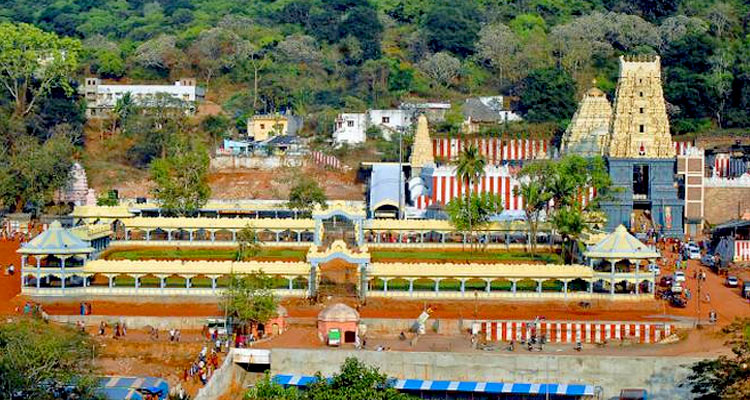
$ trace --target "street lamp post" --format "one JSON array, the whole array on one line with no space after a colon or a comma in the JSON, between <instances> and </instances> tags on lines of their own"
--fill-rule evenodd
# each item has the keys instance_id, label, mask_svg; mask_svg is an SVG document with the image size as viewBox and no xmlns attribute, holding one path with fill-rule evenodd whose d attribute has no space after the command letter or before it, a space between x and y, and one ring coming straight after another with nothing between
<instances>
[{"instance_id":1,"label":"street lamp post","mask_svg":"<svg viewBox=\"0 0 750 400\"><path fill-rule=\"evenodd\" d=\"M399 134L399 158L398 181L398 189L399 187L398 194L399 198L398 199L398 215L397 219L402 219L403 217L402 191L403 191L402 173L403 169L402 150L403 129L400 126L398 130Z\"/></svg>"}]
</instances>

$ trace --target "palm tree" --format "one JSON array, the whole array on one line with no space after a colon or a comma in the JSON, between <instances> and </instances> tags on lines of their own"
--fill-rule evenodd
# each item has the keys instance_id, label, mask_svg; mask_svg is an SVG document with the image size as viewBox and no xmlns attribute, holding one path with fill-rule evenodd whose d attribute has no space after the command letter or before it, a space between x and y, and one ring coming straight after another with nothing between
<instances>
[{"instance_id":1,"label":"palm tree","mask_svg":"<svg viewBox=\"0 0 750 400\"><path fill-rule=\"evenodd\" d=\"M112 118L112 134L115 133L119 122L124 121L132 111L134 106L132 98L130 92L125 92L121 98L117 99L116 103L113 109Z\"/></svg>"},{"instance_id":2,"label":"palm tree","mask_svg":"<svg viewBox=\"0 0 750 400\"><path fill-rule=\"evenodd\" d=\"M569 246L570 250L568 255L572 258L573 254L574 244L578 243L581 235L587 228L586 222L582 212L578 207L572 206L568 206L557 209L551 219L551 223L563 238L562 249L562 260L567 263L566 251Z\"/></svg>"},{"instance_id":3,"label":"palm tree","mask_svg":"<svg viewBox=\"0 0 750 400\"><path fill-rule=\"evenodd\" d=\"M461 152L456 163L456 172L459 182L468 184L468 189L465 194L467 207L469 207L469 213L472 213L470 198L471 188L479 179L484 173L486 161L480 153L478 148L473 145L469 145ZM471 244L471 237L473 232L471 224L472 216L470 215L468 219L469 223L469 240Z\"/></svg>"}]
</instances>

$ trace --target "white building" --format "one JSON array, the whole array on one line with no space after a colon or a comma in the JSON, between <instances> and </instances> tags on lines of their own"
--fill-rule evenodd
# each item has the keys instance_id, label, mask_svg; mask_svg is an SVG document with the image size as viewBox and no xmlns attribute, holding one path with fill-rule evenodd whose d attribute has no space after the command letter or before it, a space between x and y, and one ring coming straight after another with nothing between
<instances>
[{"instance_id":1,"label":"white building","mask_svg":"<svg viewBox=\"0 0 750 400\"><path fill-rule=\"evenodd\" d=\"M393 133L409 129L412 125L414 121L415 110L390 109L388 110L370 110L365 113L343 113L339 115L336 121L333 137L335 144L347 143L348 144L363 144L366 140L366 130L371 127L376 127L380 128L384 138L390 140Z\"/></svg>"},{"instance_id":2,"label":"white building","mask_svg":"<svg viewBox=\"0 0 750 400\"><path fill-rule=\"evenodd\" d=\"M335 127L333 135L334 142L337 146L344 143L352 145L355 145L364 143L366 139L367 121L367 117L366 113L342 113L336 118Z\"/></svg>"},{"instance_id":3,"label":"white building","mask_svg":"<svg viewBox=\"0 0 750 400\"><path fill-rule=\"evenodd\" d=\"M412 126L414 113L412 110L394 109L389 110L368 110L368 127L373 126L380 127L385 139L390 140L391 134L408 129Z\"/></svg>"},{"instance_id":4,"label":"white building","mask_svg":"<svg viewBox=\"0 0 750 400\"><path fill-rule=\"evenodd\" d=\"M198 87L194 78L183 78L171 85L135 85L101 84L101 79L90 77L85 79L85 84L81 88L87 102L87 109L86 113L88 117L96 117L107 116L115 106L118 99L122 98L126 93L130 93L133 103L142 106L147 106L160 94L168 95L177 100L184 101L192 112L195 108L195 103L203 98L203 89Z\"/></svg>"}]
</instances>

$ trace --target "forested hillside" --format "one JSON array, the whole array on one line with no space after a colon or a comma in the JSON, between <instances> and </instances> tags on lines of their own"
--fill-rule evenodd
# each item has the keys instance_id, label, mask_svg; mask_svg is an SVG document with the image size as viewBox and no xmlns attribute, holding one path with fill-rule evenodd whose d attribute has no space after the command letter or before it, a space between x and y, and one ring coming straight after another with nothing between
<instances>
[{"instance_id":1,"label":"forested hillside","mask_svg":"<svg viewBox=\"0 0 750 400\"><path fill-rule=\"evenodd\" d=\"M404 98L453 99L479 94L519 94L521 109L532 122L553 121L562 127L575 110L576 95L594 84L612 96L619 54L661 54L673 134L750 126L750 46L747 4L737 1L681 0L609 0L595 1L529 0L511 1L489 0L434 1L426 0L158 0L4 0L0 5L0 20L31 23L43 29L82 40L83 52L78 74L133 81L157 81L195 75L208 90L208 98L220 104L240 128L248 114L289 109L308 117L308 134L329 135L335 113L344 110L362 111L368 107L389 107Z\"/></svg>"}]
</instances>

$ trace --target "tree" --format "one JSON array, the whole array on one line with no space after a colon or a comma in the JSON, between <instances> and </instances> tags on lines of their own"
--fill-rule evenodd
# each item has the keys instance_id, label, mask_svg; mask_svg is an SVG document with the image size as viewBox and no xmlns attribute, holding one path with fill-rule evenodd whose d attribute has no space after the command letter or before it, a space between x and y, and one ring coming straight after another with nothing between
<instances>
[{"instance_id":1,"label":"tree","mask_svg":"<svg viewBox=\"0 0 750 400\"><path fill-rule=\"evenodd\" d=\"M521 44L519 39L508 26L501 23L496 23L485 26L480 30L477 45L478 55L483 58L489 61L492 66L498 71L501 82L511 79L519 73L513 70L517 63L517 59L518 53L521 49Z\"/></svg>"},{"instance_id":2,"label":"tree","mask_svg":"<svg viewBox=\"0 0 750 400\"><path fill-rule=\"evenodd\" d=\"M580 238L587 228L583 213L578 207L568 206L555 208L555 210L550 221L555 229L563 238L561 258L566 262L571 260L568 259L574 255L574 246L580 245Z\"/></svg>"},{"instance_id":3,"label":"tree","mask_svg":"<svg viewBox=\"0 0 750 400\"><path fill-rule=\"evenodd\" d=\"M424 17L422 26L424 30L428 45L433 52L448 51L460 57L465 57L473 54L475 44L480 27L478 22L479 18L473 2L467 1L463 3L458 7L451 3L443 1L429 9Z\"/></svg>"},{"instance_id":4,"label":"tree","mask_svg":"<svg viewBox=\"0 0 750 400\"><path fill-rule=\"evenodd\" d=\"M179 62L180 54L176 46L176 38L171 35L160 35L143 43L137 47L134 53L134 60L143 67L168 70L174 65Z\"/></svg>"},{"instance_id":5,"label":"tree","mask_svg":"<svg viewBox=\"0 0 750 400\"><path fill-rule=\"evenodd\" d=\"M408 400L414 398L408 395L400 393L391 386L389 378L375 367L369 366L353 357L348 357L341 366L339 374L335 374L329 379L325 379L320 373L316 373L316 380L309 385L302 393L295 390L285 390L271 381L269 375L264 378L265 382L258 384L246 394L245 400L266 400L279 399L320 400L324 399L337 400Z\"/></svg>"},{"instance_id":6,"label":"tree","mask_svg":"<svg viewBox=\"0 0 750 400\"><path fill-rule=\"evenodd\" d=\"M23 134L8 147L4 146L0 147L0 198L3 204L16 212L22 212L28 204L37 210L52 199L54 191L63 187L68 183L74 149L71 139L65 132L59 132L42 144L36 138Z\"/></svg>"},{"instance_id":7,"label":"tree","mask_svg":"<svg viewBox=\"0 0 750 400\"><path fill-rule=\"evenodd\" d=\"M563 70L555 68L533 70L526 79L521 83L519 107L526 115L526 119L531 122L559 121L571 118L577 106L575 99L576 88L575 83L568 73Z\"/></svg>"},{"instance_id":8,"label":"tree","mask_svg":"<svg viewBox=\"0 0 750 400\"><path fill-rule=\"evenodd\" d=\"M277 45L276 49L282 60L287 62L296 63L314 64L320 61L322 57L318 44L313 37L305 35L292 35L287 37Z\"/></svg>"},{"instance_id":9,"label":"tree","mask_svg":"<svg viewBox=\"0 0 750 400\"><path fill-rule=\"evenodd\" d=\"M691 366L691 373L680 386L689 386L696 399L705 400L721 399L726 400L737 400L746 399L750 397L750 351L750 318L738 319L722 329L722 333L727 337L725 345L731 347L732 355L728 356L722 355L715 359L699 361Z\"/></svg>"},{"instance_id":10,"label":"tree","mask_svg":"<svg viewBox=\"0 0 750 400\"><path fill-rule=\"evenodd\" d=\"M45 95L54 87L62 87L68 95L74 91L67 78L76 70L81 46L80 41L69 38L59 38L56 34L45 32L33 26L23 23L19 24L3 23L0 26L0 82L15 103L14 115L18 117L26 116L33 108L40 97Z\"/></svg>"},{"instance_id":11,"label":"tree","mask_svg":"<svg viewBox=\"0 0 750 400\"><path fill-rule=\"evenodd\" d=\"M115 104L112 114L112 125L111 132L112 134L116 133L117 128L120 123L128 118L135 108L135 104L134 103L130 92L125 92L122 97L118 98Z\"/></svg>"},{"instance_id":12,"label":"tree","mask_svg":"<svg viewBox=\"0 0 750 400\"><path fill-rule=\"evenodd\" d=\"M257 256L262 251L261 244L255 229L251 228L250 226L246 226L238 232L236 237L238 244L238 248L236 260L239 261L244 261Z\"/></svg>"},{"instance_id":13,"label":"tree","mask_svg":"<svg viewBox=\"0 0 750 400\"><path fill-rule=\"evenodd\" d=\"M194 41L190 48L189 53L193 58L195 64L203 71L203 75L206 81L206 86L209 87L211 79L217 72L223 69L230 69L239 61L246 58L250 52L248 44L244 41L235 33L229 30L217 27L201 32L196 41Z\"/></svg>"},{"instance_id":14,"label":"tree","mask_svg":"<svg viewBox=\"0 0 750 400\"><path fill-rule=\"evenodd\" d=\"M441 87L448 87L454 79L458 76L461 66L460 61L456 58L445 52L440 52L426 58L426 59L419 63L420 70Z\"/></svg>"},{"instance_id":15,"label":"tree","mask_svg":"<svg viewBox=\"0 0 750 400\"><path fill-rule=\"evenodd\" d=\"M548 209L549 202L552 196L549 190L549 186L550 164L543 162L526 165L519 174L520 185L514 188L514 195L523 197L523 208L525 215L529 233L529 240L532 257L535 256L536 243L539 224L543 211Z\"/></svg>"},{"instance_id":16,"label":"tree","mask_svg":"<svg viewBox=\"0 0 750 400\"><path fill-rule=\"evenodd\" d=\"M489 227L491 221L490 218L501 213L503 209L501 197L497 195L486 193L473 193L467 198L458 197L450 201L446 207L446 211L452 226L459 232L467 232L471 235L475 231L480 231Z\"/></svg>"},{"instance_id":17,"label":"tree","mask_svg":"<svg viewBox=\"0 0 750 400\"><path fill-rule=\"evenodd\" d=\"M362 2L365 4L353 7L348 10L340 26L340 37L352 36L358 39L362 47L363 55L364 60L378 59L381 55L381 48L380 43L382 35L383 27L378 17L376 9L368 2Z\"/></svg>"},{"instance_id":18,"label":"tree","mask_svg":"<svg viewBox=\"0 0 750 400\"><path fill-rule=\"evenodd\" d=\"M98 398L95 394L96 381L92 374L94 370L93 363L92 344L87 336L73 329L43 322L36 318L23 318L19 320L0 324L0 399L31 399L48 400L64 398L56 395L68 387L72 387L73 395L65 398L91 399Z\"/></svg>"},{"instance_id":19,"label":"tree","mask_svg":"<svg viewBox=\"0 0 750 400\"><path fill-rule=\"evenodd\" d=\"M327 209L327 198L324 191L317 181L303 174L299 176L290 191L287 206L288 208L299 211L308 216L318 204L323 209Z\"/></svg>"},{"instance_id":20,"label":"tree","mask_svg":"<svg viewBox=\"0 0 750 400\"><path fill-rule=\"evenodd\" d=\"M278 300L272 291L273 285L273 278L260 271L242 277L235 274L231 275L228 287L224 290L222 304L222 308L229 317L233 318L234 322L242 326L251 326L266 322L277 314Z\"/></svg>"},{"instance_id":21,"label":"tree","mask_svg":"<svg viewBox=\"0 0 750 400\"><path fill-rule=\"evenodd\" d=\"M474 185L484 173L486 161L481 155L478 148L473 145L469 145L459 154L459 158L456 162L456 175L461 184L466 183L467 188L465 193L467 205L469 205L469 211L472 207L470 199L470 194L473 189ZM470 216L468 220L469 240L470 244L473 243L472 236L473 238L472 219ZM472 211L469 215L473 215Z\"/></svg>"},{"instance_id":22,"label":"tree","mask_svg":"<svg viewBox=\"0 0 750 400\"><path fill-rule=\"evenodd\" d=\"M171 211L180 216L192 214L205 204L211 193L207 175L210 161L205 147L194 141L190 142L183 140L182 144L178 143L170 156L154 160L151 164L151 174L156 186L153 190L154 195L164 209Z\"/></svg>"}]
</instances>

